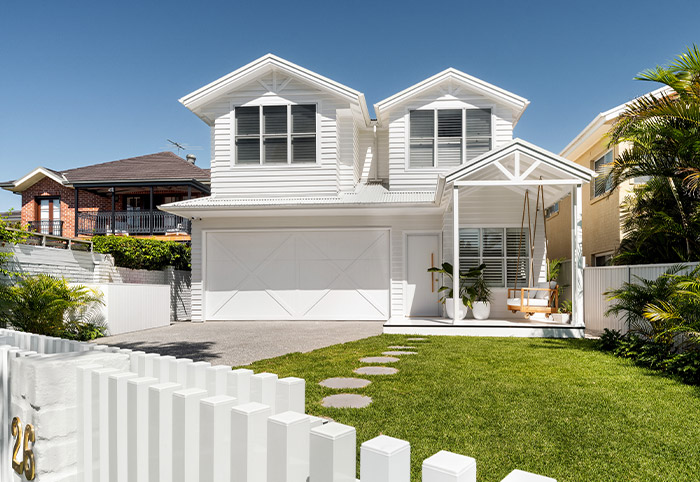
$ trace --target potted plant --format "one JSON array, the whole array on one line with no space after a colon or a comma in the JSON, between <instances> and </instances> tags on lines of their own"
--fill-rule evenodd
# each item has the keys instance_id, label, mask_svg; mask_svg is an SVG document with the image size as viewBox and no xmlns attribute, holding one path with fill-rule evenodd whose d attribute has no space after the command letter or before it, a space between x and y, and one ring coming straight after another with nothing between
<instances>
[{"instance_id":1,"label":"potted plant","mask_svg":"<svg viewBox=\"0 0 700 482\"><path fill-rule=\"evenodd\" d=\"M483 274L480 272L474 283L469 289L472 294L473 303L472 304L472 312L475 319L480 320L488 319L490 315L490 311L491 291L484 279Z\"/></svg>"},{"instance_id":2,"label":"potted plant","mask_svg":"<svg viewBox=\"0 0 700 482\"><path fill-rule=\"evenodd\" d=\"M553 320L560 323L569 323L570 321L572 309L572 303L570 300L566 300L562 302L559 308L559 312L552 315Z\"/></svg>"},{"instance_id":3,"label":"potted plant","mask_svg":"<svg viewBox=\"0 0 700 482\"><path fill-rule=\"evenodd\" d=\"M473 297L473 287L468 286L467 281L476 277L480 276L485 267L485 263L475 268L470 269L469 271L460 273L459 293L458 295L461 299L460 309L458 318L462 319L466 317L468 309L472 307ZM440 273L452 281L452 286L441 286L437 291L445 294L438 300L445 305L447 318L454 318L454 292L453 288L454 284L453 267L450 263L446 262L439 267L430 267L427 272Z\"/></svg>"},{"instance_id":4,"label":"potted plant","mask_svg":"<svg viewBox=\"0 0 700 482\"><path fill-rule=\"evenodd\" d=\"M557 288L558 282L558 278L562 265L565 260L564 258L557 258L548 261L547 266L547 275L546 277L549 284L549 288L553 289Z\"/></svg>"}]
</instances>

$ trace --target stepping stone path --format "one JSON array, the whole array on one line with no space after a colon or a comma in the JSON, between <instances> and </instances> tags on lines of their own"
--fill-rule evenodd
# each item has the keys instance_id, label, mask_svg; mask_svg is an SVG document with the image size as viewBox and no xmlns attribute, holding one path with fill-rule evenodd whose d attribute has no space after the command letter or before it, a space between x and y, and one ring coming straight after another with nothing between
<instances>
[{"instance_id":1,"label":"stepping stone path","mask_svg":"<svg viewBox=\"0 0 700 482\"><path fill-rule=\"evenodd\" d=\"M398 373L398 369L392 367L378 366L369 366L365 367L361 367L354 370L354 373L365 375L392 375Z\"/></svg>"},{"instance_id":2,"label":"stepping stone path","mask_svg":"<svg viewBox=\"0 0 700 482\"><path fill-rule=\"evenodd\" d=\"M418 347L412 346L392 345L393 346L388 346L389 349L402 350L413 350L417 348Z\"/></svg>"},{"instance_id":3,"label":"stepping stone path","mask_svg":"<svg viewBox=\"0 0 700 482\"><path fill-rule=\"evenodd\" d=\"M410 355L417 354L417 352L411 351L386 351L381 354L386 355L395 356L404 355Z\"/></svg>"},{"instance_id":4,"label":"stepping stone path","mask_svg":"<svg viewBox=\"0 0 700 482\"><path fill-rule=\"evenodd\" d=\"M374 357L366 357L359 359L363 363L391 363L398 362L399 358L388 356L378 356Z\"/></svg>"},{"instance_id":5,"label":"stepping stone path","mask_svg":"<svg viewBox=\"0 0 700 482\"><path fill-rule=\"evenodd\" d=\"M336 408L362 408L366 407L372 403L372 399L370 397L356 394L337 394L326 397L321 401L321 405L325 407Z\"/></svg>"},{"instance_id":6,"label":"stepping stone path","mask_svg":"<svg viewBox=\"0 0 700 482\"><path fill-rule=\"evenodd\" d=\"M372 382L369 380L358 378L350 378L336 377L326 379L320 382L319 385L329 388L338 389L353 389L364 388Z\"/></svg>"}]
</instances>

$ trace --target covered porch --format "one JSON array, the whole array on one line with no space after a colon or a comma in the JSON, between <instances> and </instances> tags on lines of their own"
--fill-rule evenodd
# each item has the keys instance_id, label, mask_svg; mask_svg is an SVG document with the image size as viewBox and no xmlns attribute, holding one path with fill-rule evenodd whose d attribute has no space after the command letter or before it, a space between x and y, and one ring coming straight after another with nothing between
<instances>
[{"instance_id":1,"label":"covered porch","mask_svg":"<svg viewBox=\"0 0 700 482\"><path fill-rule=\"evenodd\" d=\"M447 318L446 310L440 310L442 317L394 317L385 324L384 333L426 335L519 336L569 338L584 337L583 294L583 269L581 221L581 205L582 185L594 176L593 172L543 149L517 139L507 145L489 152L456 169L445 177L443 196L444 215L442 237L442 260L452 264L454 273L464 273L484 263L483 275L491 291L491 312L487 320L476 320L469 314L465 320L457 314L463 310L460 296L448 299L453 317ZM559 283L561 289L551 289L547 281L547 243L545 209L570 194L572 195L571 262L569 272L561 274L560 279L565 279L568 286ZM561 303L557 296L572 302L571 317L567 323L555 320L551 314L556 313ZM450 279L436 280L450 286Z\"/></svg>"}]
</instances>

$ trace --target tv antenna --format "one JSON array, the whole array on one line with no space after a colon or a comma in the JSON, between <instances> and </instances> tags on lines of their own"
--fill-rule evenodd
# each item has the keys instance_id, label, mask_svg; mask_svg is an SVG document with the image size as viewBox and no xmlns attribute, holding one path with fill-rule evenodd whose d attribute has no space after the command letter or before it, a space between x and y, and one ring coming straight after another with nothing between
<instances>
[{"instance_id":1,"label":"tv antenna","mask_svg":"<svg viewBox=\"0 0 700 482\"><path fill-rule=\"evenodd\" d=\"M178 149L178 156L180 155L180 151L183 150L187 150L187 148L183 145L180 143L173 141L169 139L165 139L171 144Z\"/></svg>"}]
</instances>

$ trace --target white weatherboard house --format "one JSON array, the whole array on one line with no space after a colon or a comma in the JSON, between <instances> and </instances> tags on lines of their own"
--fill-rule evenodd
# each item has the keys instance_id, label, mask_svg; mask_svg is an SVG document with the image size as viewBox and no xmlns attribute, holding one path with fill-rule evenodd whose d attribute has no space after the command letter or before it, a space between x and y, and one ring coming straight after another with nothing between
<instances>
[{"instance_id":1,"label":"white weatherboard house","mask_svg":"<svg viewBox=\"0 0 700 482\"><path fill-rule=\"evenodd\" d=\"M590 181L594 172L512 136L513 128L528 105L528 100L454 69L447 69L374 105L376 120L370 118L364 94L273 55L267 55L180 99L182 103L211 127L211 196L160 206L164 210L192 219L192 320L386 320L386 333L491 334L521 336L583 336L580 203L582 184ZM539 185L544 186L545 206L573 193L572 268L573 315L570 325L525 318L506 309L507 290L519 277L519 286L526 285L528 269L544 282L546 241L541 224L534 234L533 254L519 243L526 190L533 214ZM485 277L494 290L489 321L443 319L443 305L438 302L441 279L426 270L444 260L464 269L485 262ZM530 242L526 223L525 244Z\"/></svg>"}]
</instances>

